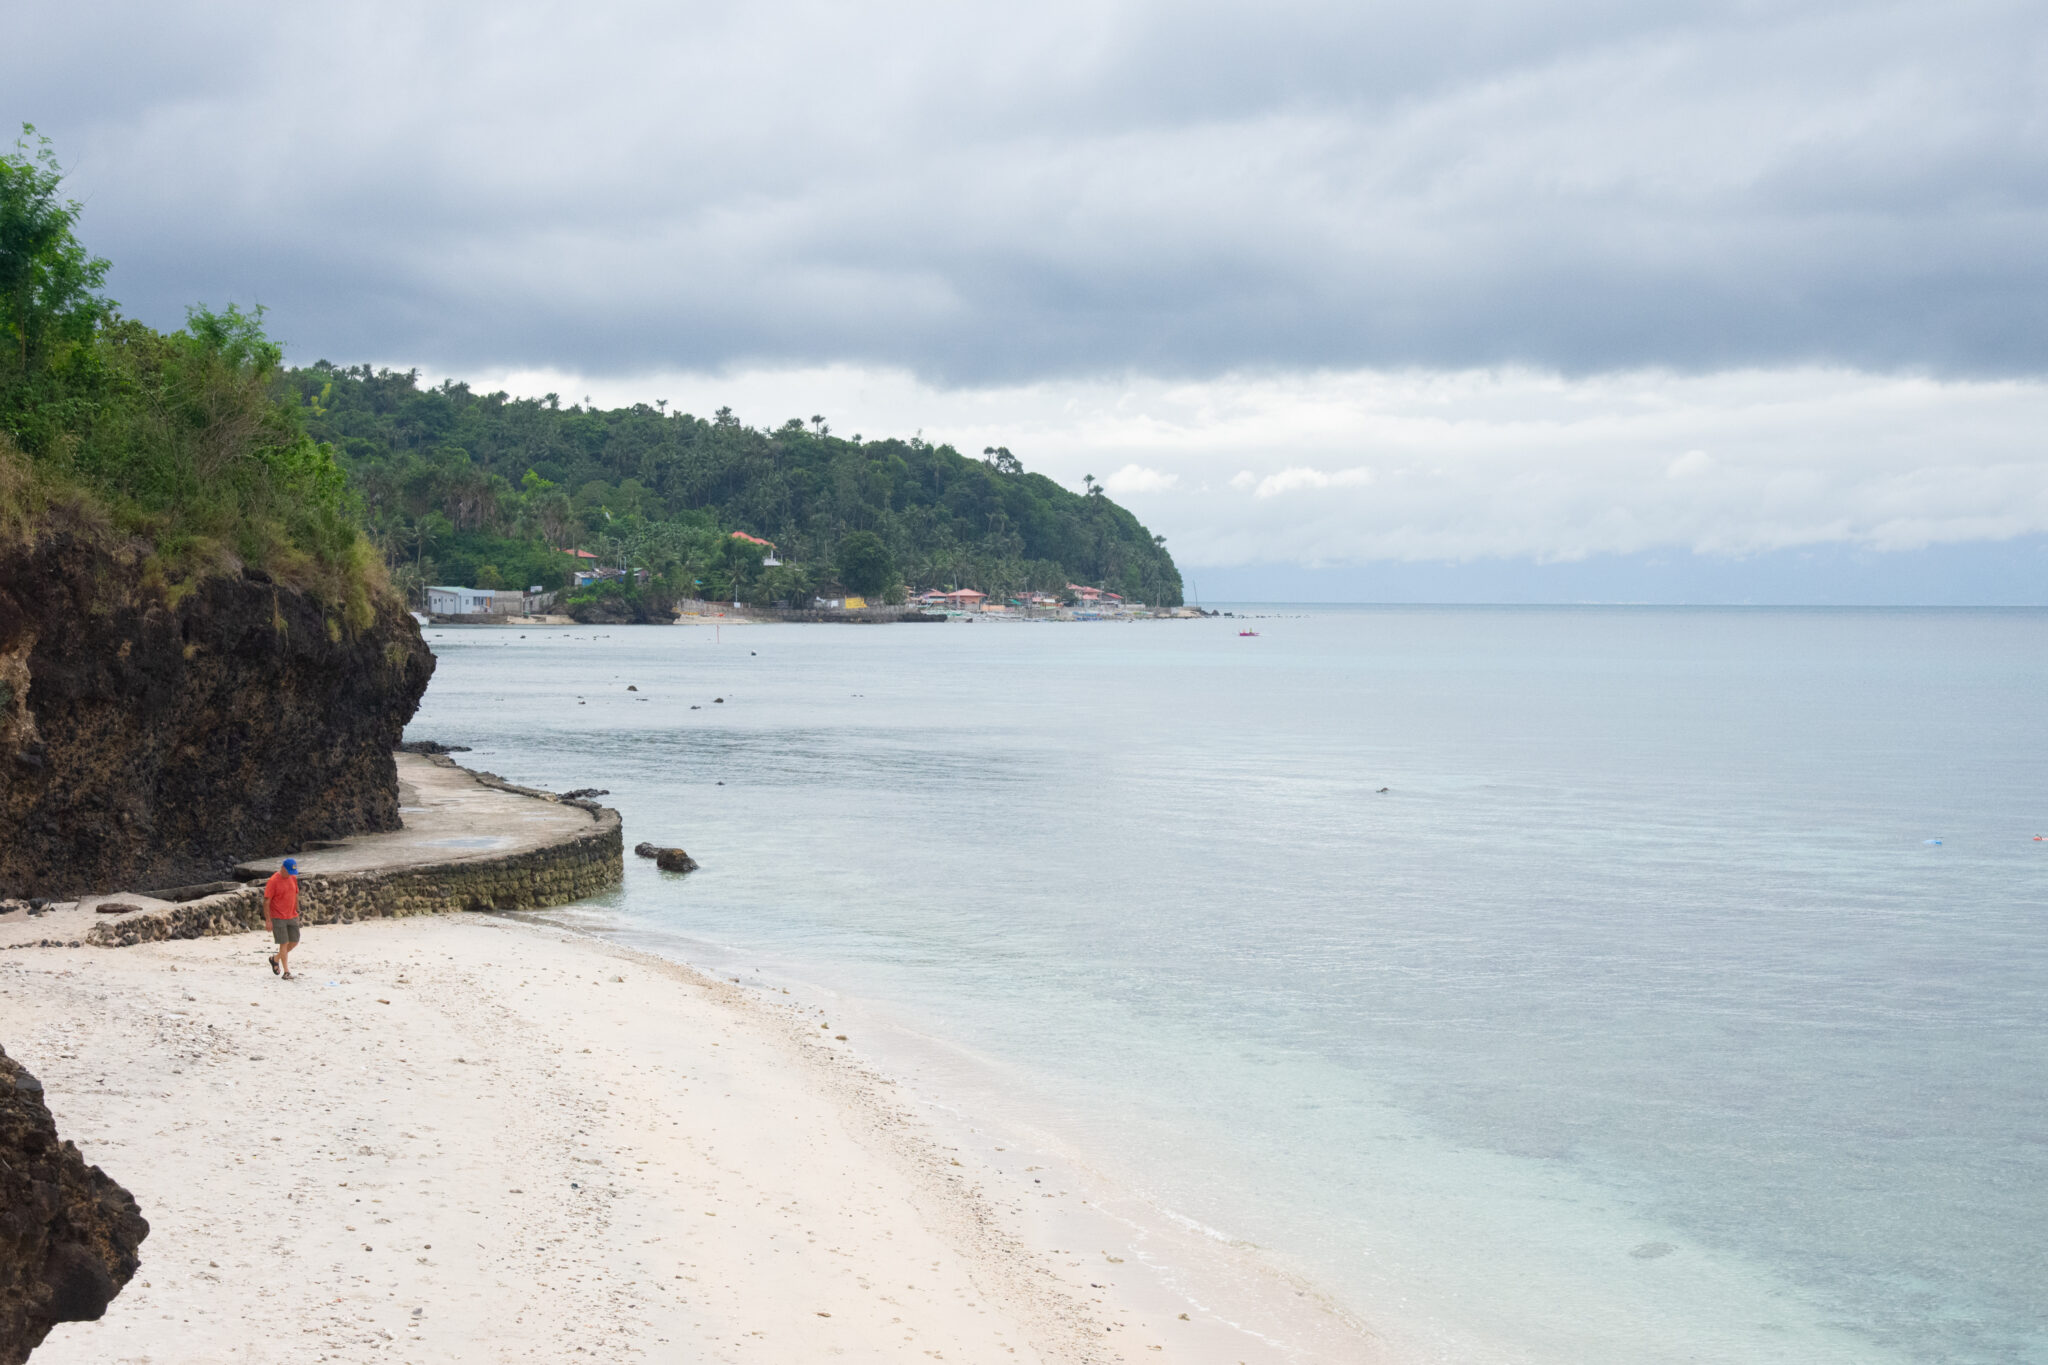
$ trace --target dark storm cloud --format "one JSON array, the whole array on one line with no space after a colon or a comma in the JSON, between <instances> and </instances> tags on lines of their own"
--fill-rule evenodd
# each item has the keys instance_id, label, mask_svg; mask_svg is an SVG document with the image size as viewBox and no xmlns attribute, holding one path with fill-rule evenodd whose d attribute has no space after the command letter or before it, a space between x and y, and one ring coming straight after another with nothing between
<instances>
[{"instance_id":1,"label":"dark storm cloud","mask_svg":"<svg viewBox=\"0 0 2048 1365\"><path fill-rule=\"evenodd\" d=\"M2048 20L2029 4L1418 4L871 6L775 3L690 6L45 7L0 59L0 114L34 120L57 139L125 306L162 322L193 300L263 301L297 356L413 358L432 368L543 366L591 372L835 361L899 365L954 382L1107 372L1523 363L1572 371L1824 364L2034 375L2048 367Z\"/></svg>"}]
</instances>

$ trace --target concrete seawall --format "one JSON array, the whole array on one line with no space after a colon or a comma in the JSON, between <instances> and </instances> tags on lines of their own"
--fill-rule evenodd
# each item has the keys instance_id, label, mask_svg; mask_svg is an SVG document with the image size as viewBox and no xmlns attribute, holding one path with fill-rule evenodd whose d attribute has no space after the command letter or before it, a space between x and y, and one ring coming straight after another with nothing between
<instances>
[{"instance_id":1,"label":"concrete seawall","mask_svg":"<svg viewBox=\"0 0 2048 1365\"><path fill-rule=\"evenodd\" d=\"M300 870L300 911L307 926L474 910L543 908L579 900L617 885L623 877L622 826L618 812L589 801L557 796L462 768L444 756L398 754L402 830L327 843L295 854ZM51 945L120 947L145 942L246 932L267 927L260 880L274 870L283 855L239 864L234 871L242 886L179 901L135 892L94 896L28 921L19 913L0 917L0 947ZM129 906L115 917L100 912L102 906Z\"/></svg>"}]
</instances>

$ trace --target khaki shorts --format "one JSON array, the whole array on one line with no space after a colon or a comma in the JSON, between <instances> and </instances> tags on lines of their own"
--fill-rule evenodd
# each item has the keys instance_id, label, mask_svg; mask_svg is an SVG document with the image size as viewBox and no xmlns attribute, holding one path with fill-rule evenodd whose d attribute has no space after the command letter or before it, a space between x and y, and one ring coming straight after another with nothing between
<instances>
[{"instance_id":1,"label":"khaki shorts","mask_svg":"<svg viewBox=\"0 0 2048 1365\"><path fill-rule=\"evenodd\" d=\"M270 925L275 944L297 944L300 940L300 918L270 919Z\"/></svg>"}]
</instances>

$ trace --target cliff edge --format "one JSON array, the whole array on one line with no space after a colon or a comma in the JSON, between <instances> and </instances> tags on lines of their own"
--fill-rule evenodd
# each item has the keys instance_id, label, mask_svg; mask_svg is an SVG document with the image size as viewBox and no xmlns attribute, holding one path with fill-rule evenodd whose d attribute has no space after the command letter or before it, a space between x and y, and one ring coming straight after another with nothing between
<instances>
[{"instance_id":1,"label":"cliff edge","mask_svg":"<svg viewBox=\"0 0 2048 1365\"><path fill-rule=\"evenodd\" d=\"M393 750L429 681L434 663L413 619L387 594L380 594L368 628L350 630L335 609L256 570L207 577L173 592L150 578L148 554L84 534L51 528L29 543L0 547L0 897L68 898L97 890L173 885L219 877L240 859L303 848L309 841L400 827Z\"/></svg>"},{"instance_id":2,"label":"cliff edge","mask_svg":"<svg viewBox=\"0 0 2048 1365\"><path fill-rule=\"evenodd\" d=\"M131 1195L95 1166L88 1166L72 1142L59 1140L38 1080L0 1049L0 1365L22 1365L57 1322L97 1320L139 1266L138 1248L150 1229Z\"/></svg>"}]
</instances>

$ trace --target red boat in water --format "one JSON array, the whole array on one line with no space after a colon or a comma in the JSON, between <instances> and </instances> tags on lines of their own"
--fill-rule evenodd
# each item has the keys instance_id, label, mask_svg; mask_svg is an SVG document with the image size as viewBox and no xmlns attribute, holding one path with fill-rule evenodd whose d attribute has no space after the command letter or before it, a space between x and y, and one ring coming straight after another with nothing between
<instances>
[{"instance_id":1,"label":"red boat in water","mask_svg":"<svg viewBox=\"0 0 2048 1365\"><path fill-rule=\"evenodd\" d=\"M1258 632L1250 630L1243 630L1238 633L1240 638L1249 637L1257 637Z\"/></svg>"}]
</instances>

